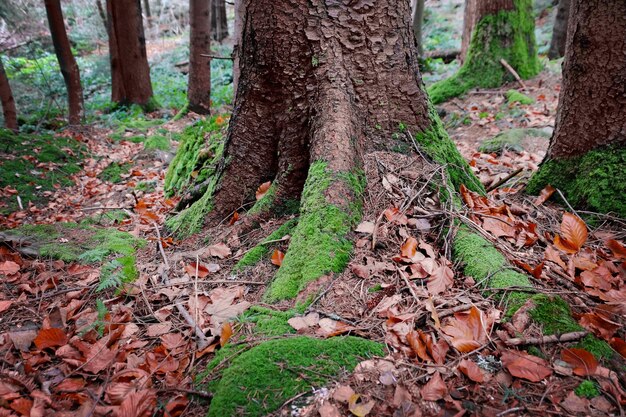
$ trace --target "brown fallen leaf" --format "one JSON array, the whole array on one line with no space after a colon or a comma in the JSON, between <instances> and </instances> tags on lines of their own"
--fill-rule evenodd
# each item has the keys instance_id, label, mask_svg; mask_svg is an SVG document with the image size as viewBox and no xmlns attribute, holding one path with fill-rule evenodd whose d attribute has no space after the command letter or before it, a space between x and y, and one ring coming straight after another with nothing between
<instances>
[{"instance_id":1,"label":"brown fallen leaf","mask_svg":"<svg viewBox=\"0 0 626 417\"><path fill-rule=\"evenodd\" d=\"M584 221L577 216L568 212L564 212L559 235L554 237L554 245L560 250L566 253L571 254L578 252L586 241L588 234L587 227Z\"/></svg>"},{"instance_id":2,"label":"brown fallen leaf","mask_svg":"<svg viewBox=\"0 0 626 417\"><path fill-rule=\"evenodd\" d=\"M264 183L259 186L256 192L256 199L257 201L264 197L267 193L269 190L271 186L271 181L269 181Z\"/></svg>"},{"instance_id":3,"label":"brown fallen leaf","mask_svg":"<svg viewBox=\"0 0 626 417\"><path fill-rule=\"evenodd\" d=\"M232 327L229 322L225 322L222 327L222 329L220 335L220 346L223 347L225 346L231 337L233 333Z\"/></svg>"},{"instance_id":4,"label":"brown fallen leaf","mask_svg":"<svg viewBox=\"0 0 626 417\"><path fill-rule=\"evenodd\" d=\"M36 347L40 350L53 347L60 347L65 345L68 340L67 336L63 330L58 328L50 328L48 329L41 329L38 334L34 341Z\"/></svg>"},{"instance_id":5,"label":"brown fallen leaf","mask_svg":"<svg viewBox=\"0 0 626 417\"><path fill-rule=\"evenodd\" d=\"M439 372L435 372L432 378L422 387L421 392L422 398L427 401L437 401L444 398L447 393L448 393L448 389Z\"/></svg>"},{"instance_id":6,"label":"brown fallen leaf","mask_svg":"<svg viewBox=\"0 0 626 417\"><path fill-rule=\"evenodd\" d=\"M553 195L556 190L554 187L548 184L541 190L540 194L537 198L534 203L536 205L540 205L544 203L546 201Z\"/></svg>"},{"instance_id":7,"label":"brown fallen leaf","mask_svg":"<svg viewBox=\"0 0 626 417\"><path fill-rule=\"evenodd\" d=\"M568 348L562 350L561 355L561 359L573 367L574 375L583 376L594 375L598 366L598 362L594 355L584 349L576 348L566 349Z\"/></svg>"},{"instance_id":8,"label":"brown fallen leaf","mask_svg":"<svg viewBox=\"0 0 626 417\"><path fill-rule=\"evenodd\" d=\"M156 393L152 390L145 389L140 391L130 393L121 404L118 410L117 417L151 417L156 407Z\"/></svg>"},{"instance_id":9,"label":"brown fallen leaf","mask_svg":"<svg viewBox=\"0 0 626 417\"><path fill-rule=\"evenodd\" d=\"M370 413L375 404L374 400L364 403L360 401L360 394L355 394L350 397L348 403L349 409L352 414L358 417L364 417Z\"/></svg>"},{"instance_id":10,"label":"brown fallen leaf","mask_svg":"<svg viewBox=\"0 0 626 417\"><path fill-rule=\"evenodd\" d=\"M432 295L437 295L452 287L454 280L454 273L451 268L446 265L439 265L432 273L427 282L427 286L428 292Z\"/></svg>"},{"instance_id":11,"label":"brown fallen leaf","mask_svg":"<svg viewBox=\"0 0 626 417\"><path fill-rule=\"evenodd\" d=\"M0 313L2 313L10 308L13 303L13 301L7 300L0 300Z\"/></svg>"},{"instance_id":12,"label":"brown fallen leaf","mask_svg":"<svg viewBox=\"0 0 626 417\"><path fill-rule=\"evenodd\" d=\"M460 353L467 353L483 345L487 340L487 332L490 330L485 328L487 324L483 317L483 313L474 306L468 312L456 313L452 318L447 321L448 324L442 327L443 332L452 337L452 344Z\"/></svg>"},{"instance_id":13,"label":"brown fallen leaf","mask_svg":"<svg viewBox=\"0 0 626 417\"><path fill-rule=\"evenodd\" d=\"M279 267L281 266L285 255L284 253L277 249L275 249L271 257L271 263Z\"/></svg>"},{"instance_id":14,"label":"brown fallen leaf","mask_svg":"<svg viewBox=\"0 0 626 417\"><path fill-rule=\"evenodd\" d=\"M472 381L480 383L484 382L485 378L484 372L481 369L476 363L468 359L464 359L459 363L458 368L459 370Z\"/></svg>"},{"instance_id":15,"label":"brown fallen leaf","mask_svg":"<svg viewBox=\"0 0 626 417\"><path fill-rule=\"evenodd\" d=\"M418 242L415 238L411 237L409 237L401 246L401 255L404 257L408 258L412 258L416 253Z\"/></svg>"},{"instance_id":16,"label":"brown fallen leaf","mask_svg":"<svg viewBox=\"0 0 626 417\"><path fill-rule=\"evenodd\" d=\"M506 350L502 353L501 360L503 365L509 372L513 376L533 382L538 382L544 379L548 376L552 374L552 370L546 361L538 357L530 355L525 352L514 350Z\"/></svg>"},{"instance_id":17,"label":"brown fallen leaf","mask_svg":"<svg viewBox=\"0 0 626 417\"><path fill-rule=\"evenodd\" d=\"M11 275L17 273L21 269L20 265L15 262L7 260L8 261L0 262L0 274Z\"/></svg>"},{"instance_id":18,"label":"brown fallen leaf","mask_svg":"<svg viewBox=\"0 0 626 417\"><path fill-rule=\"evenodd\" d=\"M206 250L206 254L212 257L216 257L220 259L223 259L228 256L232 254L231 250L226 244L222 243L220 243L213 245L209 246Z\"/></svg>"}]
</instances>

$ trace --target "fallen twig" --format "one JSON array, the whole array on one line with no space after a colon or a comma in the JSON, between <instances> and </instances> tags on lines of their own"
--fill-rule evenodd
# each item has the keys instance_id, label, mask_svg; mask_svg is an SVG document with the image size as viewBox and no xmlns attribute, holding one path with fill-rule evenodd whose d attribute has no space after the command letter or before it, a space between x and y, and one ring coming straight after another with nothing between
<instances>
[{"instance_id":1,"label":"fallen twig","mask_svg":"<svg viewBox=\"0 0 626 417\"><path fill-rule=\"evenodd\" d=\"M519 83L523 89L526 89L526 86L519 75L518 74L513 67L510 66L506 60L502 59L500 59L500 63L512 74Z\"/></svg>"},{"instance_id":2,"label":"fallen twig","mask_svg":"<svg viewBox=\"0 0 626 417\"><path fill-rule=\"evenodd\" d=\"M590 332L586 331L577 331L579 332L574 332L559 334L548 335L540 337L526 338L522 337L509 339L503 342L508 346L533 345L562 342L568 342L578 340L585 336Z\"/></svg>"},{"instance_id":3,"label":"fallen twig","mask_svg":"<svg viewBox=\"0 0 626 417\"><path fill-rule=\"evenodd\" d=\"M488 187L486 191L489 192L497 188L501 185L505 183L512 178L516 176L521 172L523 171L523 168L519 168L497 182L489 187Z\"/></svg>"}]
</instances>

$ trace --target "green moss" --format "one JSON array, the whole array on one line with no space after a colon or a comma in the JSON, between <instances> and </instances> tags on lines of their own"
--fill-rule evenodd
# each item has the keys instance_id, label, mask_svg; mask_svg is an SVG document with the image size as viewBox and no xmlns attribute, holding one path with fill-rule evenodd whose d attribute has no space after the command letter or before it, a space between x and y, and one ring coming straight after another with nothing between
<instances>
[{"instance_id":1,"label":"green moss","mask_svg":"<svg viewBox=\"0 0 626 417\"><path fill-rule=\"evenodd\" d=\"M455 190L459 189L460 185L465 185L468 189L485 195L484 187L473 173L469 165L459 152L455 145L449 137L433 105L429 101L429 116L431 123L430 127L425 131L417 134L415 138L420 147L430 158L446 167L448 178Z\"/></svg>"},{"instance_id":2,"label":"green moss","mask_svg":"<svg viewBox=\"0 0 626 417\"><path fill-rule=\"evenodd\" d=\"M149 137L148 137L144 143L144 148L148 150L155 149L165 151L169 150L171 145L168 137L161 135L154 135Z\"/></svg>"},{"instance_id":3,"label":"green moss","mask_svg":"<svg viewBox=\"0 0 626 417\"><path fill-rule=\"evenodd\" d=\"M600 391L597 385L594 381L589 380L585 380L573 391L577 396L591 399L600 395Z\"/></svg>"},{"instance_id":4,"label":"green moss","mask_svg":"<svg viewBox=\"0 0 626 417\"><path fill-rule=\"evenodd\" d=\"M476 24L464 64L456 74L449 78L433 84L428 90L433 103L437 104L462 94L475 87L490 88L496 87L514 79L501 64L500 59L506 60L517 72L520 76L525 79L535 76L540 70L540 65L536 52L534 28L534 20L531 0L514 0L515 10L503 11L484 17Z\"/></svg>"},{"instance_id":5,"label":"green moss","mask_svg":"<svg viewBox=\"0 0 626 417\"><path fill-rule=\"evenodd\" d=\"M354 337L345 337L322 340L305 337L296 337L287 339L267 341L243 353L233 360L230 366L223 371L221 379L217 385L207 416L264 416L276 410L287 400L314 387L322 386L335 376L356 366L360 359L383 354L383 349L380 344Z\"/></svg>"},{"instance_id":6,"label":"green moss","mask_svg":"<svg viewBox=\"0 0 626 417\"><path fill-rule=\"evenodd\" d=\"M264 196L259 200L255 203L248 213L253 215L263 213L268 212L275 206L276 202L276 194L278 187L277 183L278 182L274 181Z\"/></svg>"},{"instance_id":7,"label":"green moss","mask_svg":"<svg viewBox=\"0 0 626 417\"><path fill-rule=\"evenodd\" d=\"M198 232L202 229L206 215L212 210L212 199L214 190L217 183L217 175L215 177L208 186L201 198L192 204L189 208L185 209L174 216L166 220L165 225L170 231L180 238L187 237Z\"/></svg>"},{"instance_id":8,"label":"green moss","mask_svg":"<svg viewBox=\"0 0 626 417\"><path fill-rule=\"evenodd\" d=\"M290 234L297 223L297 219L291 219L283 224L266 238L258 245L253 248L244 255L235 266L233 270L236 271L240 271L246 267L253 266L263 259L268 258L275 244L267 244L267 242L278 240L288 234Z\"/></svg>"},{"instance_id":9,"label":"green moss","mask_svg":"<svg viewBox=\"0 0 626 417\"><path fill-rule=\"evenodd\" d=\"M481 143L478 149L480 152L487 153L500 153L506 150L512 150L516 152L520 152L523 151L522 141L527 137L540 137L549 138L550 134L541 129L529 128L524 129L512 129L501 132L492 138L486 140Z\"/></svg>"},{"instance_id":10,"label":"green moss","mask_svg":"<svg viewBox=\"0 0 626 417\"><path fill-rule=\"evenodd\" d=\"M297 313L293 310L285 311L280 311L258 306L252 306L242 315L241 319L242 321L251 322L256 324L254 331L257 334L269 337L285 335L295 333L295 329L290 325L288 324L288 320L293 317Z\"/></svg>"},{"instance_id":11,"label":"green moss","mask_svg":"<svg viewBox=\"0 0 626 417\"><path fill-rule=\"evenodd\" d=\"M584 349L588 351L594 355L598 359L611 359L615 352L608 343L588 333L577 345L576 343L575 347Z\"/></svg>"},{"instance_id":12,"label":"green moss","mask_svg":"<svg viewBox=\"0 0 626 417\"><path fill-rule=\"evenodd\" d=\"M589 151L585 155L565 160L547 160L542 163L539 170L530 179L526 191L533 194L537 194L548 184L560 189L564 194L570 204L582 208L588 208L594 211L603 212L613 212L621 217L626 218L626 159L626 148L609 147Z\"/></svg>"},{"instance_id":13,"label":"green moss","mask_svg":"<svg viewBox=\"0 0 626 417\"><path fill-rule=\"evenodd\" d=\"M526 105L532 104L534 103L534 99L521 93L516 90L511 89L506 92L505 95L507 99L508 104L521 103L519 104Z\"/></svg>"},{"instance_id":14,"label":"green moss","mask_svg":"<svg viewBox=\"0 0 626 417\"><path fill-rule=\"evenodd\" d=\"M128 163L123 163L113 162L107 166L98 176L100 180L115 183L120 183L122 180L122 175L127 174L130 170L132 168L132 164Z\"/></svg>"},{"instance_id":15,"label":"green moss","mask_svg":"<svg viewBox=\"0 0 626 417\"><path fill-rule=\"evenodd\" d=\"M303 191L300 210L301 216L293 234L288 251L272 283L265 294L265 299L270 302L294 297L310 282L328 273L342 271L348 263L353 244L345 237L360 216L360 212L354 212L359 208L354 205L345 209L326 202L325 192L334 181L343 181L353 188L356 200L360 199L361 188L355 189L352 180L348 180L347 174L334 175L327 171L327 162L317 161L311 165Z\"/></svg>"}]
</instances>

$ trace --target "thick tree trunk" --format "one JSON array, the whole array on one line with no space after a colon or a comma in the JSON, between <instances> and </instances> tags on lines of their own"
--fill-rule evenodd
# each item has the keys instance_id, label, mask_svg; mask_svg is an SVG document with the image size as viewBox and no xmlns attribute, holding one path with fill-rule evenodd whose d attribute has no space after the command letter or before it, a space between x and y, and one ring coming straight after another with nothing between
<instances>
[{"instance_id":1,"label":"thick tree trunk","mask_svg":"<svg viewBox=\"0 0 626 417\"><path fill-rule=\"evenodd\" d=\"M564 56L566 43L568 20L569 16L570 0L559 0L551 41L548 53L548 57L551 59L556 59Z\"/></svg>"},{"instance_id":2,"label":"thick tree trunk","mask_svg":"<svg viewBox=\"0 0 626 417\"><path fill-rule=\"evenodd\" d=\"M6 128L14 131L18 131L17 113L15 103L10 85L1 58L0 61L0 100L3 108L4 124Z\"/></svg>"},{"instance_id":3,"label":"thick tree trunk","mask_svg":"<svg viewBox=\"0 0 626 417\"><path fill-rule=\"evenodd\" d=\"M226 4L225 0L210 0L211 4L212 11L211 20L211 32L214 40L220 42L228 36L228 28L226 10Z\"/></svg>"},{"instance_id":4,"label":"thick tree trunk","mask_svg":"<svg viewBox=\"0 0 626 417\"><path fill-rule=\"evenodd\" d=\"M211 21L211 9L209 0L190 0L190 48L188 94L189 109L197 113L204 114L210 114L211 65L210 58L204 55L210 55Z\"/></svg>"},{"instance_id":5,"label":"thick tree trunk","mask_svg":"<svg viewBox=\"0 0 626 417\"><path fill-rule=\"evenodd\" d=\"M523 78L529 78L537 74L540 68L536 52L534 29L534 20L531 0L467 0L464 21L464 38L466 43L471 33L471 39L463 65L457 74L432 86L429 90L432 100L436 104L464 93L475 87L492 88L514 79L502 65L500 60L505 60Z\"/></svg>"},{"instance_id":6,"label":"thick tree trunk","mask_svg":"<svg viewBox=\"0 0 626 417\"><path fill-rule=\"evenodd\" d=\"M566 52L563 68L563 78L556 119L555 129L548 152L539 172L530 180L529 191L536 192L548 183L562 189L571 203L590 207L599 211L614 211L626 218L626 113L626 28L626 2L605 0L572 0L568 30Z\"/></svg>"},{"instance_id":7,"label":"thick tree trunk","mask_svg":"<svg viewBox=\"0 0 626 417\"><path fill-rule=\"evenodd\" d=\"M66 31L61 7L60 0L45 0L45 6L54 48L67 89L69 106L69 122L72 126L80 124L83 116L83 91L81 86L79 69L71 50L71 46Z\"/></svg>"},{"instance_id":8,"label":"thick tree trunk","mask_svg":"<svg viewBox=\"0 0 626 417\"><path fill-rule=\"evenodd\" d=\"M140 0L107 0L107 6L109 29L109 41L112 78L112 102L122 104L138 104L143 106L150 107L154 104L149 68L147 58Z\"/></svg>"},{"instance_id":9,"label":"thick tree trunk","mask_svg":"<svg viewBox=\"0 0 626 417\"><path fill-rule=\"evenodd\" d=\"M413 12L413 30L415 38L417 45L419 55L422 56L424 55L423 43L422 34L422 28L424 16L424 6L425 8L424 0L416 0Z\"/></svg>"},{"instance_id":10,"label":"thick tree trunk","mask_svg":"<svg viewBox=\"0 0 626 417\"><path fill-rule=\"evenodd\" d=\"M234 3L235 13L234 28L233 39L234 37L233 56L234 60L233 65L233 96L235 101L237 94L237 90L240 72L239 67L239 54L241 47L243 24L245 17L245 6L243 0L235 0Z\"/></svg>"}]
</instances>

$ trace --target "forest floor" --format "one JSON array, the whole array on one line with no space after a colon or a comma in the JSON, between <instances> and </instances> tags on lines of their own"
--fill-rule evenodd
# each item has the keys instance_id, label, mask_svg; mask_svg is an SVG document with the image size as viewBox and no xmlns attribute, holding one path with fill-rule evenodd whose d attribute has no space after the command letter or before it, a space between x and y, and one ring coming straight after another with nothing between
<instances>
[{"instance_id":1,"label":"forest floor","mask_svg":"<svg viewBox=\"0 0 626 417\"><path fill-rule=\"evenodd\" d=\"M212 393L207 388L217 372L204 372L221 347L240 346L297 334L321 337L349 334L384 343L385 356L364 361L352 372L341 372L321 387L285 400L277 415L485 415L622 415L624 402L624 287L625 233L624 220L578 211L587 221L570 223L563 207L522 193L523 185L545 154L558 98L559 74L550 67L526 84L525 94L534 102L525 105L507 98L507 91L520 89L515 83L494 90L473 92L440 107L449 133L486 187L498 186L484 199L466 192L462 197L474 209L452 210L428 185L439 169L416 155L380 152L366 156L367 185L363 221L351 236L357 246L349 268L343 273L319 279L299 296L298 302L314 296L302 311L293 311L293 301L266 306L261 297L289 244L288 234L270 242L255 266L234 271L236 262L290 218L272 219L246 235L237 235L236 217L182 242L159 234L164 218L177 202L163 195L164 172L177 143L167 140L195 120L195 115L163 125L118 131L94 127L57 134L75 139L86 158L78 162L80 171L69 174L73 186L53 185L44 202L21 201L22 210L15 206L19 192L8 184L1 190L3 207L0 258L0 352L0 409L4 415L43 415L43 410L55 409L59 415L204 415ZM549 310L545 318L530 317L526 307L509 317L497 294L480 291L476 282L451 261L450 234L453 218L470 223L522 271L532 275L533 293L568 301ZM64 169L60 164L40 157L46 146L31 152L32 175ZM261 336L255 329L270 312L284 310L282 327L272 327L272 336ZM577 238L575 251L558 243ZM228 115L213 116L224 130ZM190 323L197 324L207 336L198 337ZM581 342L589 333L599 337L592 343ZM469 340L475 344L468 352L461 344Z\"/></svg>"}]
</instances>

